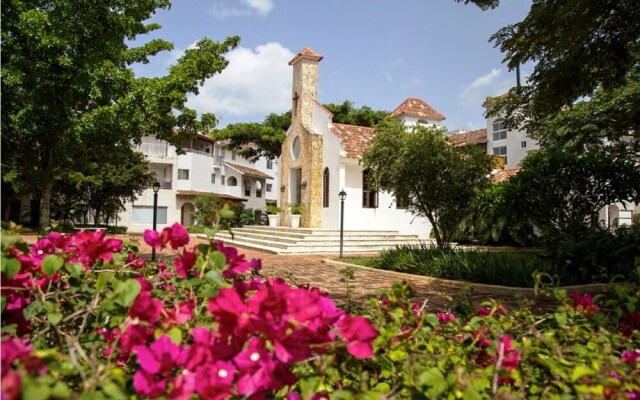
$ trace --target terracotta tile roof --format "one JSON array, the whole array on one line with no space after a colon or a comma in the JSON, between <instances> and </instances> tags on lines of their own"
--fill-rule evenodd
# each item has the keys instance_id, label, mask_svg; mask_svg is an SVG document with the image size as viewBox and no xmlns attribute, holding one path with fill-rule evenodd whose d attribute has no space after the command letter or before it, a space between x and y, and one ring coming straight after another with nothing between
<instances>
[{"instance_id":1,"label":"terracotta tile roof","mask_svg":"<svg viewBox=\"0 0 640 400\"><path fill-rule=\"evenodd\" d=\"M497 183L502 182L507 180L521 170L521 167L516 167L516 168L500 170L495 173L492 178L492 182Z\"/></svg>"},{"instance_id":2,"label":"terracotta tile roof","mask_svg":"<svg viewBox=\"0 0 640 400\"><path fill-rule=\"evenodd\" d=\"M433 108L428 104L422 100L417 98L408 98L389 115L394 116L406 115L426 118L441 121L445 119L445 116L440 113Z\"/></svg>"},{"instance_id":3,"label":"terracotta tile roof","mask_svg":"<svg viewBox=\"0 0 640 400\"><path fill-rule=\"evenodd\" d=\"M288 64L291 65L301 58L309 58L314 59L317 61L321 61L324 57L313 50L309 48L305 48L293 58L290 60Z\"/></svg>"},{"instance_id":4,"label":"terracotta tile roof","mask_svg":"<svg viewBox=\"0 0 640 400\"><path fill-rule=\"evenodd\" d=\"M234 163L229 162L225 162L225 166L226 165L244 175L256 177L259 178L272 179L274 178L256 169Z\"/></svg>"},{"instance_id":5,"label":"terracotta tile roof","mask_svg":"<svg viewBox=\"0 0 640 400\"><path fill-rule=\"evenodd\" d=\"M368 144L373 138L375 135L373 128L351 125L333 123L330 130L335 134L342 143L342 145L346 152L346 158L351 158L356 159L361 157L366 149Z\"/></svg>"},{"instance_id":6,"label":"terracotta tile roof","mask_svg":"<svg viewBox=\"0 0 640 400\"><path fill-rule=\"evenodd\" d=\"M206 192L191 190L177 190L176 194L179 197L194 197L200 195L209 194L213 192ZM214 194L218 197L222 199L228 200L243 201L247 201L247 199L226 194L217 193L212 193Z\"/></svg>"},{"instance_id":7,"label":"terracotta tile roof","mask_svg":"<svg viewBox=\"0 0 640 400\"><path fill-rule=\"evenodd\" d=\"M452 145L457 146L461 146L469 144L478 144L487 143L487 128L456 134L449 136L449 140Z\"/></svg>"}]
</instances>

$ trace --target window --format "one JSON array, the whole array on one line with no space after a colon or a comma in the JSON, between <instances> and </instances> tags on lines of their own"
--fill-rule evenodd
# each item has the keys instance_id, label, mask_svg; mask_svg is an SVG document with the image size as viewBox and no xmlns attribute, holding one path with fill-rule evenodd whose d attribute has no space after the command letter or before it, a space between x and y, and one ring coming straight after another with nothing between
<instances>
[{"instance_id":1,"label":"window","mask_svg":"<svg viewBox=\"0 0 640 400\"><path fill-rule=\"evenodd\" d=\"M425 126L429 124L429 122L427 120L423 119L419 119L417 122L418 125L425 125Z\"/></svg>"},{"instance_id":2,"label":"window","mask_svg":"<svg viewBox=\"0 0 640 400\"><path fill-rule=\"evenodd\" d=\"M330 177L328 168L324 168L323 179L323 207L327 208L328 206L329 208L329 187Z\"/></svg>"},{"instance_id":3,"label":"window","mask_svg":"<svg viewBox=\"0 0 640 400\"><path fill-rule=\"evenodd\" d=\"M271 160L267 160L266 164L266 168L269 169L273 169L273 161Z\"/></svg>"},{"instance_id":4,"label":"window","mask_svg":"<svg viewBox=\"0 0 640 400\"><path fill-rule=\"evenodd\" d=\"M378 192L372 189L370 183L368 182L369 174L368 170L364 170L362 175L363 179L362 183L363 191L363 202L362 204L363 208L378 208Z\"/></svg>"},{"instance_id":5,"label":"window","mask_svg":"<svg viewBox=\"0 0 640 400\"><path fill-rule=\"evenodd\" d=\"M232 153L232 158L231 156L232 160L234 160L236 159L236 153L234 150Z\"/></svg>"},{"instance_id":6,"label":"window","mask_svg":"<svg viewBox=\"0 0 640 400\"><path fill-rule=\"evenodd\" d=\"M493 122L493 140L496 141L506 139L507 135L506 124L505 126L505 121L503 118L499 118Z\"/></svg>"},{"instance_id":7,"label":"window","mask_svg":"<svg viewBox=\"0 0 640 400\"><path fill-rule=\"evenodd\" d=\"M244 195L247 196L251 196L251 185L249 180L245 179L244 182Z\"/></svg>"},{"instance_id":8,"label":"window","mask_svg":"<svg viewBox=\"0 0 640 400\"><path fill-rule=\"evenodd\" d=\"M212 174L211 175L211 183L214 184L215 184L216 178L216 174L214 173Z\"/></svg>"},{"instance_id":9,"label":"window","mask_svg":"<svg viewBox=\"0 0 640 400\"><path fill-rule=\"evenodd\" d=\"M494 147L493 150L493 155L504 156L506 156L507 152L507 147L505 146L501 146L499 147Z\"/></svg>"},{"instance_id":10,"label":"window","mask_svg":"<svg viewBox=\"0 0 640 400\"><path fill-rule=\"evenodd\" d=\"M132 208L132 224L152 225L153 221L153 206L135 206L135 204ZM167 224L167 207L157 207L156 222L161 225L163 224Z\"/></svg>"},{"instance_id":11,"label":"window","mask_svg":"<svg viewBox=\"0 0 640 400\"><path fill-rule=\"evenodd\" d=\"M527 142L525 141L521 141L520 144L520 148L523 149L527 148Z\"/></svg>"},{"instance_id":12,"label":"window","mask_svg":"<svg viewBox=\"0 0 640 400\"><path fill-rule=\"evenodd\" d=\"M227 185L230 186L236 186L238 185L237 180L236 178L232 176L227 179Z\"/></svg>"},{"instance_id":13,"label":"window","mask_svg":"<svg viewBox=\"0 0 640 400\"><path fill-rule=\"evenodd\" d=\"M187 169L178 169L178 180L189 180L189 170Z\"/></svg>"},{"instance_id":14,"label":"window","mask_svg":"<svg viewBox=\"0 0 640 400\"><path fill-rule=\"evenodd\" d=\"M261 198L262 196L262 184L260 182L256 182L256 197Z\"/></svg>"},{"instance_id":15,"label":"window","mask_svg":"<svg viewBox=\"0 0 640 400\"><path fill-rule=\"evenodd\" d=\"M300 137L299 136L294 139L291 150L291 154L293 159L294 160L298 159L301 149Z\"/></svg>"},{"instance_id":16,"label":"window","mask_svg":"<svg viewBox=\"0 0 640 400\"><path fill-rule=\"evenodd\" d=\"M221 178L221 185L225 185L226 183L225 175L222 175Z\"/></svg>"},{"instance_id":17,"label":"window","mask_svg":"<svg viewBox=\"0 0 640 400\"><path fill-rule=\"evenodd\" d=\"M272 192L272 184L266 184L266 191L268 192Z\"/></svg>"}]
</instances>

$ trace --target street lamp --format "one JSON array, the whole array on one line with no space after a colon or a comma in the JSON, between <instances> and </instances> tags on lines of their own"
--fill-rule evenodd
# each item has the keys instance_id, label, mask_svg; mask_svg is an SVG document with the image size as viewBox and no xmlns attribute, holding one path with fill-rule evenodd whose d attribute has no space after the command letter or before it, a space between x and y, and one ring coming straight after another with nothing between
<instances>
[{"instance_id":1,"label":"street lamp","mask_svg":"<svg viewBox=\"0 0 640 400\"><path fill-rule=\"evenodd\" d=\"M156 231L157 215L158 191L159 193L160 188L160 184L157 180L152 186L154 194L153 215L153 230ZM152 250L151 261L155 261L156 256L155 245L154 247L153 245Z\"/></svg>"},{"instance_id":2,"label":"street lamp","mask_svg":"<svg viewBox=\"0 0 640 400\"><path fill-rule=\"evenodd\" d=\"M340 253L339 258L343 258L343 244L344 222L344 202L346 198L347 194L344 190L343 188L339 193L338 195L340 199L341 203L340 225Z\"/></svg>"}]
</instances>

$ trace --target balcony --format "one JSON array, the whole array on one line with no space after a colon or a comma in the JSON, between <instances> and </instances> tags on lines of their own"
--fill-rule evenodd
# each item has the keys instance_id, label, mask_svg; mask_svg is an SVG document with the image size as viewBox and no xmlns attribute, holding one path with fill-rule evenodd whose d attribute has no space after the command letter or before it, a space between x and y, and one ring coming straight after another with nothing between
<instances>
[{"instance_id":1,"label":"balcony","mask_svg":"<svg viewBox=\"0 0 640 400\"><path fill-rule=\"evenodd\" d=\"M214 155L213 166L216 167L223 167L224 165L224 156L218 155Z\"/></svg>"},{"instance_id":2,"label":"balcony","mask_svg":"<svg viewBox=\"0 0 640 400\"><path fill-rule=\"evenodd\" d=\"M135 150L140 152L146 155L151 157L166 158L170 157L169 149L169 145L166 143L142 143L142 144L135 146Z\"/></svg>"},{"instance_id":3,"label":"balcony","mask_svg":"<svg viewBox=\"0 0 640 400\"><path fill-rule=\"evenodd\" d=\"M170 179L159 179L156 181L160 183L160 189L164 189L171 190L172 188L172 180ZM152 189L152 185L151 184L148 188L148 189Z\"/></svg>"}]
</instances>

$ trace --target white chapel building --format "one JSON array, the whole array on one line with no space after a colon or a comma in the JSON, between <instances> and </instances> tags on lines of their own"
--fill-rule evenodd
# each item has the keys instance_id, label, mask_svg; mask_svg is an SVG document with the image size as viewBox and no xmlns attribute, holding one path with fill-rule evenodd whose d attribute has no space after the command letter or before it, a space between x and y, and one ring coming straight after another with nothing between
<instances>
[{"instance_id":1,"label":"white chapel building","mask_svg":"<svg viewBox=\"0 0 640 400\"><path fill-rule=\"evenodd\" d=\"M360 160L374 133L373 128L333 123L331 113L317 100L318 64L323 57L307 47L294 57L289 63L293 68L292 103L292 122L282 147L279 169L279 204L284 208L293 203L302 203L305 207L300 227L314 228L339 229L341 203L338 194L342 189L346 192L344 222L344 230L394 230L402 234L416 235L421 239L428 239L431 231L431 225L427 219L410 213L398 203L392 193L372 191L366 183L366 172L360 164ZM424 124L439 125L445 117L425 102L416 98L408 98L390 114L407 125ZM287 215L282 213L280 224L287 225Z\"/></svg>"}]
</instances>

